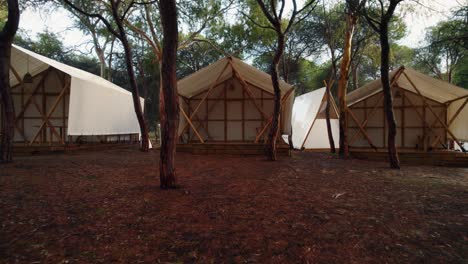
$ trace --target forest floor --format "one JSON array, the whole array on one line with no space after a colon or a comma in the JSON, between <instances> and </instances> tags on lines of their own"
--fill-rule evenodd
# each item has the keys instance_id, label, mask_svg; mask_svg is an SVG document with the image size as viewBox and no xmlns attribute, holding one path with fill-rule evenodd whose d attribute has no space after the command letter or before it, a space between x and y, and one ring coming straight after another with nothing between
<instances>
[{"instance_id":1,"label":"forest floor","mask_svg":"<svg viewBox=\"0 0 468 264\"><path fill-rule=\"evenodd\" d=\"M468 263L468 169L421 166L408 166L399 171L388 169L385 163L356 160L341 160L332 155L316 153L293 153L293 158L282 157L276 162L270 162L261 157L177 154L177 171L180 188L173 190L160 190L158 176L158 153L145 154L130 148L102 151L77 152L70 154L18 157L14 163L0 166L0 263L107 263L111 262L128 263Z\"/></svg>"}]
</instances>

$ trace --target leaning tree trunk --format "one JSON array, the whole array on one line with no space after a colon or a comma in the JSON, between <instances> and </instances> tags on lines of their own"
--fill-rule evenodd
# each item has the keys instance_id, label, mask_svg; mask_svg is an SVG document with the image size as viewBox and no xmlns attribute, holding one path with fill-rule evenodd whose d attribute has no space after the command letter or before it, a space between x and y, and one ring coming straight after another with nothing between
<instances>
[{"instance_id":1,"label":"leaning tree trunk","mask_svg":"<svg viewBox=\"0 0 468 264\"><path fill-rule=\"evenodd\" d=\"M284 34L278 32L278 46L270 68L272 83L274 90L274 109L272 118L271 127L269 133L268 141L266 147L266 154L269 159L273 161L277 159L276 151L276 147L277 139L279 131L279 123L281 103L281 93L279 81L278 65L281 59L284 49L285 42L284 38Z\"/></svg>"},{"instance_id":2,"label":"leaning tree trunk","mask_svg":"<svg viewBox=\"0 0 468 264\"><path fill-rule=\"evenodd\" d=\"M330 148L330 152L332 153L336 153L335 145L333 137L331 124L330 117L331 91L330 93L331 86L330 88L331 84L330 82L326 84L326 91L327 101L325 111L326 116L326 120L327 130Z\"/></svg>"},{"instance_id":3,"label":"leaning tree trunk","mask_svg":"<svg viewBox=\"0 0 468 264\"><path fill-rule=\"evenodd\" d=\"M7 0L8 8L8 19L0 33L0 97L1 107L4 114L1 125L2 129L1 134L0 157L0 162L12 162L12 147L14 135L14 129L15 115L13 101L10 89L9 78L9 70L11 54L11 47L14 36L18 28L20 15L19 8L17 0Z\"/></svg>"},{"instance_id":4,"label":"leaning tree trunk","mask_svg":"<svg viewBox=\"0 0 468 264\"><path fill-rule=\"evenodd\" d=\"M381 57L381 67L380 71L383 90L384 100L384 108L386 119L388 126L388 137L387 141L388 145L388 152L391 169L392 168L400 169L400 163L397 152L396 147L396 135L397 131L395 117L394 119L393 105L393 101L391 91L390 81L389 74L389 60L390 49L388 37L388 23L381 23L380 31Z\"/></svg>"},{"instance_id":5,"label":"leaning tree trunk","mask_svg":"<svg viewBox=\"0 0 468 264\"><path fill-rule=\"evenodd\" d=\"M135 73L133 65L133 57L129 42L121 19L116 6L112 0L112 13L117 25L119 32L121 42L124 49L125 61L130 83L134 108L140 128L141 138L141 151L147 152L149 149L149 140L148 127L146 121L143 114Z\"/></svg>"},{"instance_id":6,"label":"leaning tree trunk","mask_svg":"<svg viewBox=\"0 0 468 264\"><path fill-rule=\"evenodd\" d=\"M160 109L161 133L162 139L160 151L160 187L165 189L168 188L176 188L176 182L175 157L179 119L179 106L177 90L176 64L178 41L177 9L175 0L161 0L159 6L161 17L161 21L163 29L163 48L161 70Z\"/></svg>"},{"instance_id":7,"label":"leaning tree trunk","mask_svg":"<svg viewBox=\"0 0 468 264\"><path fill-rule=\"evenodd\" d=\"M338 86L339 112L339 128L340 136L339 153L341 157L348 158L349 156L349 151L347 135L347 105L346 98L349 75L349 71L351 59L351 54L352 40L355 27L357 21L355 16L347 15L346 23L347 25L345 36L345 48L344 46L343 56L340 67L340 76Z\"/></svg>"}]
</instances>

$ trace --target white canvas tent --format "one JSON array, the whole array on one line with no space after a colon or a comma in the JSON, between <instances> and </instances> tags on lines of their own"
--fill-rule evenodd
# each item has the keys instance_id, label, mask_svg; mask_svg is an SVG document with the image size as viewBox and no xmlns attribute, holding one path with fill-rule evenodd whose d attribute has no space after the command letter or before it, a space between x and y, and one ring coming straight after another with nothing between
<instances>
[{"instance_id":1,"label":"white canvas tent","mask_svg":"<svg viewBox=\"0 0 468 264\"><path fill-rule=\"evenodd\" d=\"M35 143L64 144L74 136L93 138L97 141L99 136L121 136L138 140L140 131L133 105L131 93L120 87L100 77L45 57L20 47L13 45L11 57L10 82L16 115L15 132L14 142L23 142L31 145ZM23 83L23 77L28 71L32 76L32 83ZM142 106L145 101L141 99Z\"/></svg>"},{"instance_id":2,"label":"white canvas tent","mask_svg":"<svg viewBox=\"0 0 468 264\"><path fill-rule=\"evenodd\" d=\"M409 68L401 67L390 73L392 92L394 100L394 110L397 127L397 147L404 148L417 148L426 150L430 149L447 148L447 140L462 141L468 141L468 90L456 86L447 82L433 78ZM386 125L383 107L383 97L381 80L379 79L347 94L349 112L348 119L348 127L351 135L349 145L357 147L367 147L372 144L376 147L386 147Z\"/></svg>"},{"instance_id":3,"label":"white canvas tent","mask_svg":"<svg viewBox=\"0 0 468 264\"><path fill-rule=\"evenodd\" d=\"M292 141L295 149L326 149L330 148L326 123L326 118L325 111L327 100L326 88L321 88L297 97L296 97L293 108L292 121ZM333 98L331 98L330 111L330 121L332 129L332 133L335 143L338 144L339 140L339 129L338 112L335 104Z\"/></svg>"},{"instance_id":4,"label":"white canvas tent","mask_svg":"<svg viewBox=\"0 0 468 264\"><path fill-rule=\"evenodd\" d=\"M234 57L226 57L194 73L178 82L178 91L180 98L181 111L179 129L179 135L183 143L194 142L247 142L256 143L263 140L270 126L274 103L273 97L274 92L270 75L255 68ZM291 129L290 124L294 94L293 86L282 81L280 85L281 91L281 134L290 134Z\"/></svg>"}]
</instances>

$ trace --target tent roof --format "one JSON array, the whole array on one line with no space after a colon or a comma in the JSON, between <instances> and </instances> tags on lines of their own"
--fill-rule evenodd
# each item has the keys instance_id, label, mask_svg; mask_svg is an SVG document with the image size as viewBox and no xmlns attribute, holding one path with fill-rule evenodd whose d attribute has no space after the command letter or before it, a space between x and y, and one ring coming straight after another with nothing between
<instances>
[{"instance_id":1,"label":"tent roof","mask_svg":"<svg viewBox=\"0 0 468 264\"><path fill-rule=\"evenodd\" d=\"M220 83L233 77L234 71L237 71L242 78L248 83L271 93L274 92L270 75L244 62L237 58L231 57L225 57L210 65L178 81L178 91L180 95L190 98L210 88L217 79L219 84ZM283 81L280 81L280 88L283 94L287 91L293 88L293 86Z\"/></svg>"},{"instance_id":2,"label":"tent roof","mask_svg":"<svg viewBox=\"0 0 468 264\"><path fill-rule=\"evenodd\" d=\"M445 103L468 95L468 90L459 87L444 81L428 76L410 68L404 68L403 66L389 73L391 80L399 70L403 70L403 73L398 78L396 82L397 86L414 93L418 93L413 87L404 74L406 74L416 86L423 96L439 103ZM351 92L347 96L348 106L350 106L368 98L382 91L381 79L377 79Z\"/></svg>"},{"instance_id":3,"label":"tent roof","mask_svg":"<svg viewBox=\"0 0 468 264\"><path fill-rule=\"evenodd\" d=\"M21 79L28 71L33 76L34 76L47 69L52 67L69 75L72 77L85 81L93 83L102 88L114 90L124 94L131 94L130 92L100 77L90 73L70 66L51 59L15 45L12 45L11 65ZM14 72L10 68L10 86L18 85L19 82L16 77Z\"/></svg>"}]
</instances>

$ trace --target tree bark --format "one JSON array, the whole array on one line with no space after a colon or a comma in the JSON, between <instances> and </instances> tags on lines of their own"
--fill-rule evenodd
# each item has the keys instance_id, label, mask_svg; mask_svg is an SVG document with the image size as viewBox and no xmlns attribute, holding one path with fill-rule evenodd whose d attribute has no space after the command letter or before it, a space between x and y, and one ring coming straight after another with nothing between
<instances>
[{"instance_id":1,"label":"tree bark","mask_svg":"<svg viewBox=\"0 0 468 264\"><path fill-rule=\"evenodd\" d=\"M159 6L163 31L163 51L162 55L161 72L160 103L160 114L162 141L160 151L160 187L164 189L176 187L176 182L175 157L179 119L179 106L177 88L176 64L178 41L177 9L175 0L161 0Z\"/></svg>"},{"instance_id":2,"label":"tree bark","mask_svg":"<svg viewBox=\"0 0 468 264\"><path fill-rule=\"evenodd\" d=\"M111 1L112 13L115 21L117 25L121 43L124 49L125 58L127 73L129 76L130 85L132 89L132 96L134 108L140 127L141 139L141 151L147 152L149 149L149 140L148 127L142 111L141 103L138 88L137 82L133 65L133 57L129 42L123 26L123 23L118 12L118 7L115 2L116 1Z\"/></svg>"},{"instance_id":3,"label":"tree bark","mask_svg":"<svg viewBox=\"0 0 468 264\"><path fill-rule=\"evenodd\" d=\"M1 141L0 150L0 162L11 162L13 158L12 154L14 131L15 114L12 96L11 94L9 80L9 71L11 55L11 50L12 42L18 28L20 15L18 1L16 0L7 0L8 8L8 19L2 30L0 32L0 97L2 110L4 114L2 121Z\"/></svg>"},{"instance_id":4,"label":"tree bark","mask_svg":"<svg viewBox=\"0 0 468 264\"><path fill-rule=\"evenodd\" d=\"M387 137L389 159L391 168L400 169L400 163L396 147L396 136L397 132L396 123L394 116L393 107L393 100L391 92L390 80L389 75L390 53L390 48L388 36L388 23L390 19L387 21L383 21L380 26L380 33L381 55L381 67L380 71L383 90L384 100L384 108L386 119L388 126L388 139Z\"/></svg>"},{"instance_id":5,"label":"tree bark","mask_svg":"<svg viewBox=\"0 0 468 264\"><path fill-rule=\"evenodd\" d=\"M347 14L346 22L347 26L345 34L345 39L344 41L345 45L343 53L343 57L341 61L340 70L340 76L338 86L339 114L339 124L340 138L339 151L340 157L345 158L349 158L349 151L347 135L347 103L346 98L349 75L349 71L351 59L352 40L357 19L355 16Z\"/></svg>"},{"instance_id":6,"label":"tree bark","mask_svg":"<svg viewBox=\"0 0 468 264\"><path fill-rule=\"evenodd\" d=\"M280 28L277 33L277 44L278 44L270 69L272 83L274 90L274 109L272 119L271 127L269 133L268 141L266 147L266 154L268 158L272 161L277 160L276 149L276 143L279 131L279 123L281 103L281 92L280 88L279 81L278 65L280 61L284 51L285 41L285 37L283 33L280 33Z\"/></svg>"},{"instance_id":7,"label":"tree bark","mask_svg":"<svg viewBox=\"0 0 468 264\"><path fill-rule=\"evenodd\" d=\"M336 153L335 145L333 136L332 131L331 123L330 118L330 107L331 99L330 101L331 95L331 91L330 93L331 86L330 88L331 84L329 81L326 85L326 90L327 102L325 110L327 130L330 148L330 152L332 153Z\"/></svg>"},{"instance_id":8,"label":"tree bark","mask_svg":"<svg viewBox=\"0 0 468 264\"><path fill-rule=\"evenodd\" d=\"M355 90L357 89L359 84L357 83L359 83L358 76L358 67L357 63L353 63L351 70L352 68L352 89Z\"/></svg>"}]
</instances>

